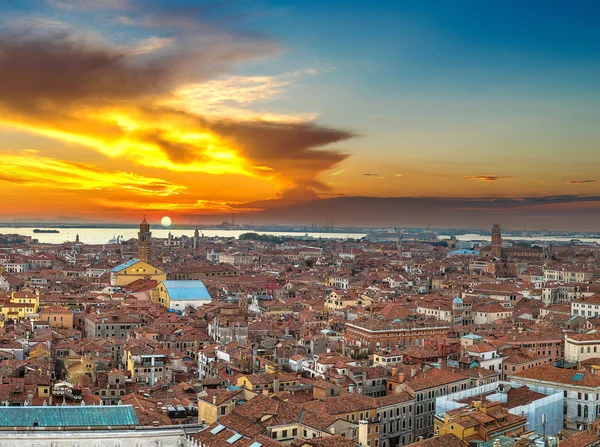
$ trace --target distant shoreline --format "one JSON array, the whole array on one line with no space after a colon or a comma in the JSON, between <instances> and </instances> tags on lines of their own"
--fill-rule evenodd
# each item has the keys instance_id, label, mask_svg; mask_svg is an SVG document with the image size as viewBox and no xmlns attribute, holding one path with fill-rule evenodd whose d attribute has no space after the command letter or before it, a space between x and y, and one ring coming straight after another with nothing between
<instances>
[{"instance_id":1,"label":"distant shoreline","mask_svg":"<svg viewBox=\"0 0 600 447\"><path fill-rule=\"evenodd\" d=\"M341 233L346 232L377 233L384 230L388 230L392 227L338 227L330 228L299 225L282 225L273 224L260 226L244 225L227 226L213 225L197 225L200 230L218 231L227 230L255 232L274 232L272 231L303 233L317 232L322 233ZM116 223L52 223L30 222L5 222L0 222L0 229L7 228L65 229L137 229L140 224ZM518 230L505 230L504 236L511 237L523 237L532 238L539 237L590 238L600 238L600 233L579 231L575 232L562 231ZM435 228L413 227L397 227L397 230L407 234L425 232L448 236L470 234L478 234L485 237L490 235L489 229L469 228ZM150 227L154 229L193 231L196 227L195 225L173 225L165 228L158 223Z\"/></svg>"}]
</instances>

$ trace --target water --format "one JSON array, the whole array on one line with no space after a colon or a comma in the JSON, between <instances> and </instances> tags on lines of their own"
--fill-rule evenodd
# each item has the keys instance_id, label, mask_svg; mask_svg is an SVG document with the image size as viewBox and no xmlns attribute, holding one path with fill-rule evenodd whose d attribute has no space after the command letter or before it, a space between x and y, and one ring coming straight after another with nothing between
<instances>
[{"instance_id":1,"label":"water","mask_svg":"<svg viewBox=\"0 0 600 447\"><path fill-rule=\"evenodd\" d=\"M586 238L562 236L508 236L502 235L503 240L536 242L560 242L567 243L574 239L581 241L583 243L592 243L600 244L600 238ZM491 235L469 234L468 234L454 236L460 241L486 241L491 242ZM439 239L450 239L450 236L440 234Z\"/></svg>"},{"instance_id":2,"label":"water","mask_svg":"<svg viewBox=\"0 0 600 447\"><path fill-rule=\"evenodd\" d=\"M65 242L74 242L78 234L80 242L88 244L105 244L111 239L121 236L126 240L138 237L138 228L55 228L61 233L33 233L33 227L0 227L0 234L19 234L32 237L42 243L59 244ZM338 233L332 232L322 233L318 232L268 231L256 231L257 233L278 236L287 236L298 237L306 235L313 238L334 239L344 239L348 238L357 239L364 237L366 233ZM201 234L208 237L233 237L237 238L242 234L255 231L249 230L206 229L208 230L201 230ZM152 236L158 238L167 238L169 232L176 237L184 235L192 238L195 231L190 229L186 230L163 228L151 228ZM41 226L38 229L55 229Z\"/></svg>"}]
</instances>

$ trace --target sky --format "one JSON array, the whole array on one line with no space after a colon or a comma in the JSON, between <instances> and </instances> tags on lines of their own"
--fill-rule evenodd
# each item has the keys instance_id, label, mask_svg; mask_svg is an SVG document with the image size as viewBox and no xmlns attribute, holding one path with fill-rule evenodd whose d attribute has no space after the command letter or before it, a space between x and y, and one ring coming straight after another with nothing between
<instances>
[{"instance_id":1,"label":"sky","mask_svg":"<svg viewBox=\"0 0 600 447\"><path fill-rule=\"evenodd\" d=\"M145 213L155 220L166 214L179 224L237 213L237 221L282 221L292 215L303 223L322 222L326 208L335 204L340 224L362 223L369 208L370 224L403 225L402 211L411 212L411 225L468 226L476 208L479 225L500 221L508 226L594 230L600 214L600 31L597 25L600 3L593 1L552 2L532 1L347 1L49 0L0 0L0 142L3 219L48 218L65 215L105 221L137 221Z\"/></svg>"}]
</instances>

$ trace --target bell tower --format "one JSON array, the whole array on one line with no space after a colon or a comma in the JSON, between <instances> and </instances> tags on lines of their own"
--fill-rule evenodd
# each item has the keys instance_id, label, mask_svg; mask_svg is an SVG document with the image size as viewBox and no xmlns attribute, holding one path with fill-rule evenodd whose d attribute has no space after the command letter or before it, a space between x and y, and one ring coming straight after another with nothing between
<instances>
[{"instance_id":1,"label":"bell tower","mask_svg":"<svg viewBox=\"0 0 600 447\"><path fill-rule=\"evenodd\" d=\"M499 224L494 224L491 231L491 256L500 259L502 258L502 240L501 229Z\"/></svg>"},{"instance_id":2,"label":"bell tower","mask_svg":"<svg viewBox=\"0 0 600 447\"><path fill-rule=\"evenodd\" d=\"M138 233L138 259L149 263L152 259L151 234L149 225L144 216L144 219L140 225L140 230Z\"/></svg>"},{"instance_id":3,"label":"bell tower","mask_svg":"<svg viewBox=\"0 0 600 447\"><path fill-rule=\"evenodd\" d=\"M197 226L195 228L193 240L193 252L194 256L197 256L199 248L199 238L200 240L199 230Z\"/></svg>"}]
</instances>

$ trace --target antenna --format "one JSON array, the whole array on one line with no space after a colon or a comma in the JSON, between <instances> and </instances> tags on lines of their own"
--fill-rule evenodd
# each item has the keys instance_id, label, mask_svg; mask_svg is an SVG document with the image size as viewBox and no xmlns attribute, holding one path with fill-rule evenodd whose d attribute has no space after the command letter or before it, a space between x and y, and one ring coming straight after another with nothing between
<instances>
[{"instance_id":1,"label":"antenna","mask_svg":"<svg viewBox=\"0 0 600 447\"><path fill-rule=\"evenodd\" d=\"M542 416L542 422L543 440L543 447L547 447L546 425L547 415L547 413L543 413Z\"/></svg>"}]
</instances>

